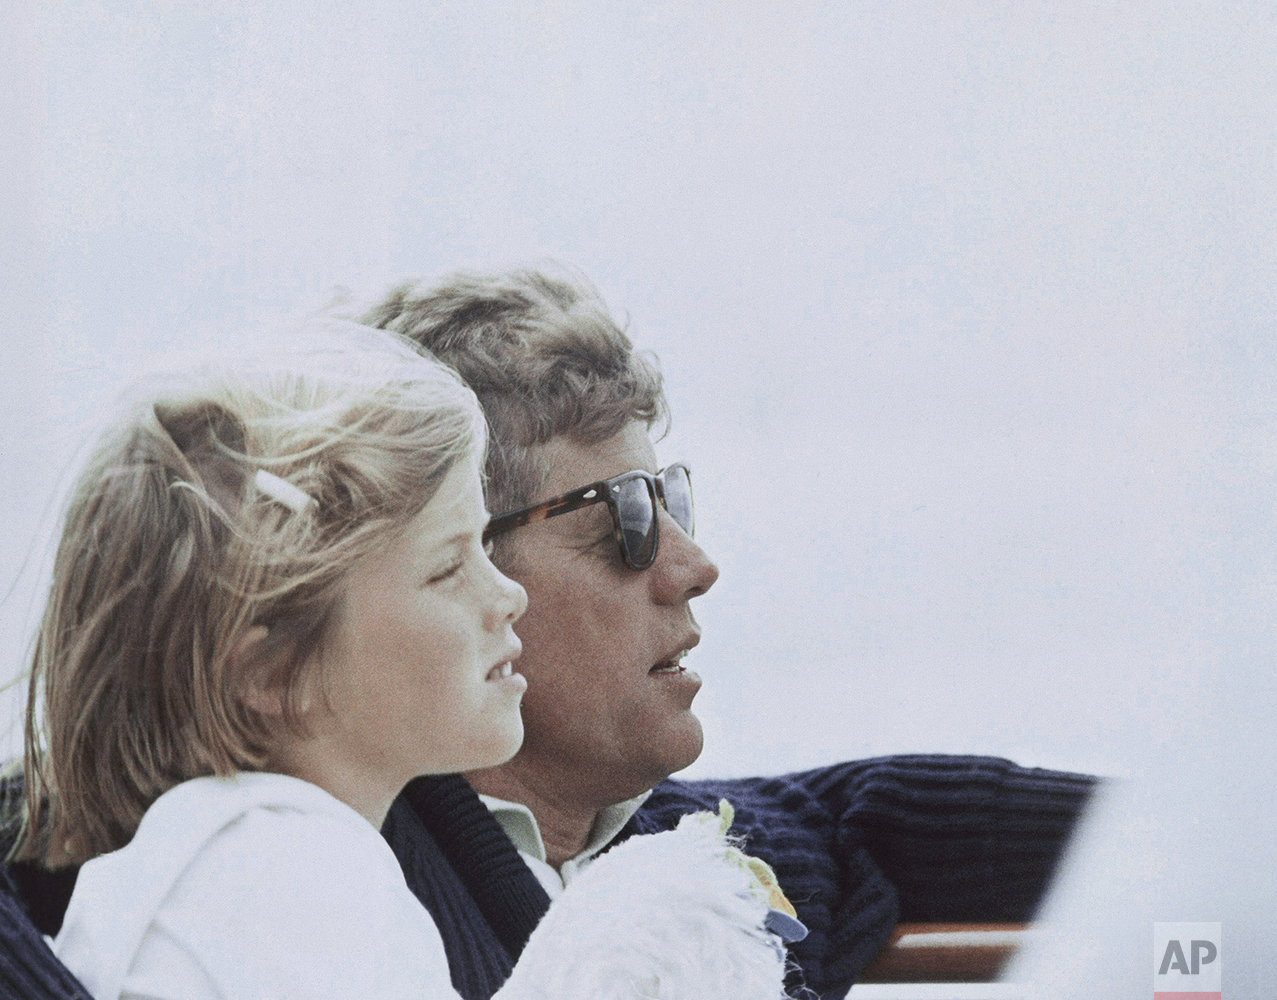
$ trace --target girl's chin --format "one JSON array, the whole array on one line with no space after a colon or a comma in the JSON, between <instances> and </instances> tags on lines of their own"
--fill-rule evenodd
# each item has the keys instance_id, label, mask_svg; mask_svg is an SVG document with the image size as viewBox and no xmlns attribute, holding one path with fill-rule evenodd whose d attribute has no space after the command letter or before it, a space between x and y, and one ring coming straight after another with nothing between
<instances>
[{"instance_id":1,"label":"girl's chin","mask_svg":"<svg viewBox=\"0 0 1277 1000\"><path fill-rule=\"evenodd\" d=\"M524 732L521 714L516 710L508 720L502 720L505 724L490 731L490 739L484 741L484 745L475 747L469 762L449 769L454 772L479 770L498 766L507 762L517 753L523 743Z\"/></svg>"}]
</instances>

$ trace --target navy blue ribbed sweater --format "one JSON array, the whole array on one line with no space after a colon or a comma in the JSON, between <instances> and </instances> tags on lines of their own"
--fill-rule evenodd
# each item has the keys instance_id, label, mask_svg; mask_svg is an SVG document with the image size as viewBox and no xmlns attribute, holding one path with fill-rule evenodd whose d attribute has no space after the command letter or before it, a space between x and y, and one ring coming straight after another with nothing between
<instances>
[{"instance_id":1,"label":"navy blue ribbed sweater","mask_svg":"<svg viewBox=\"0 0 1277 1000\"><path fill-rule=\"evenodd\" d=\"M1086 776L1019 767L1006 761L985 757L899 756L848 763L775 778L688 782L664 780L616 839L668 829L685 813L715 807L720 797L729 799L737 809L733 832L745 838L745 850L769 861L810 933L790 951L797 965L786 985L805 986L822 998L844 997L857 975L885 941L897 920L1027 920L1036 907L1095 780ZM402 864L408 884L435 918L447 952L454 985L466 1000L487 1000L505 979L550 900L498 824L461 776L447 776L414 780L392 806L383 832ZM48 999L76 996L77 983L56 960L14 902L10 886L0 882L0 981L9 995ZM52 935L60 924L73 880L15 865L14 875L39 930Z\"/></svg>"}]
</instances>

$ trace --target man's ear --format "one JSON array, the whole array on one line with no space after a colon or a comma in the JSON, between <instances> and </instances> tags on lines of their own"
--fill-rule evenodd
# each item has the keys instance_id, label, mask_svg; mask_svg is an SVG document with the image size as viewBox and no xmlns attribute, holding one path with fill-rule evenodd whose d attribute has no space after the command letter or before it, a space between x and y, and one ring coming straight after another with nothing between
<instances>
[{"instance_id":1,"label":"man's ear","mask_svg":"<svg viewBox=\"0 0 1277 1000\"><path fill-rule=\"evenodd\" d=\"M237 696L246 707L261 715L278 717L283 715L283 687L275 679L276 674L275 665L267 659L265 646L270 630L264 625L255 625L250 627L231 649L229 666L233 676L237 679Z\"/></svg>"}]
</instances>

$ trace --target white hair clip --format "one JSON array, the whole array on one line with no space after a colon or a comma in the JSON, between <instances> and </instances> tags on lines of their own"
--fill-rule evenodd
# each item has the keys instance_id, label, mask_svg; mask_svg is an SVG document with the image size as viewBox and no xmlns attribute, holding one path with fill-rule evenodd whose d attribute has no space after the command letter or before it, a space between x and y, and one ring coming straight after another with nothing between
<instances>
[{"instance_id":1,"label":"white hair clip","mask_svg":"<svg viewBox=\"0 0 1277 1000\"><path fill-rule=\"evenodd\" d=\"M316 506L316 500L299 488L283 479L265 470L258 469L254 477L254 483L258 490L294 512L300 514Z\"/></svg>"}]
</instances>

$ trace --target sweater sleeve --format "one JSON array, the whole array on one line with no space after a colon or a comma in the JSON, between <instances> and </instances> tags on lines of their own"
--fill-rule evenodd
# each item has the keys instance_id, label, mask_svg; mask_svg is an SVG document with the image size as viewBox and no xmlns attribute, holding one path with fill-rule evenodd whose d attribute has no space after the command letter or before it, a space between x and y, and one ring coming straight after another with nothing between
<instances>
[{"instance_id":1,"label":"sweater sleeve","mask_svg":"<svg viewBox=\"0 0 1277 1000\"><path fill-rule=\"evenodd\" d=\"M852 762L789 776L826 806L835 820L840 853L863 848L898 892L901 921L1026 921L1033 916L1097 780L1085 775L1018 766L1003 759L976 756L906 755Z\"/></svg>"}]
</instances>

